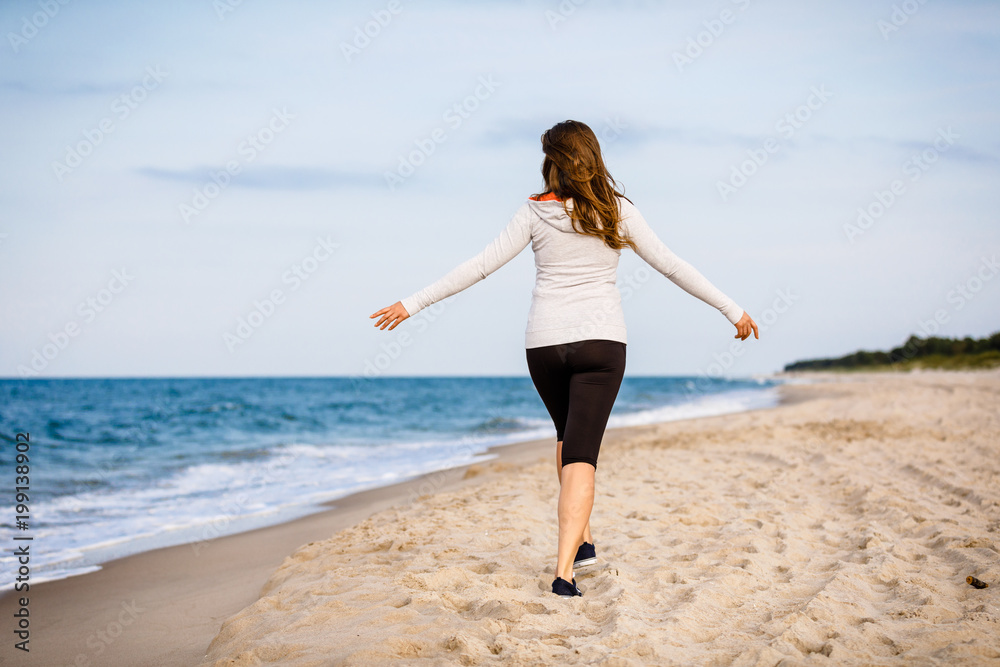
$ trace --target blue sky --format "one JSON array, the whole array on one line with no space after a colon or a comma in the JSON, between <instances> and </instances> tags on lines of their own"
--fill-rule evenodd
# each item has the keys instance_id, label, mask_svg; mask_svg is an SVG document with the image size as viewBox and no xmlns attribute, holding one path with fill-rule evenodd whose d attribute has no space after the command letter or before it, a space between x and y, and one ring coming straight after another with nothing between
<instances>
[{"instance_id":1,"label":"blue sky","mask_svg":"<svg viewBox=\"0 0 1000 667\"><path fill-rule=\"evenodd\" d=\"M793 360L895 346L912 333L982 336L999 330L1000 172L1000 6L990 2L597 2L210 2L62 4L53 2L5 2L0 9L0 137L0 376L293 375L527 375L523 338L535 270L530 247L487 279L387 332L376 329L368 315L423 288L490 243L529 194L541 190L539 135L568 117L586 122L599 134L610 170L664 242L767 326L761 338L730 348L735 330L719 312L681 291L626 249L618 273L636 286L624 302L631 374L748 374L774 371ZM405 174L389 186L385 173Z\"/></svg>"}]
</instances>

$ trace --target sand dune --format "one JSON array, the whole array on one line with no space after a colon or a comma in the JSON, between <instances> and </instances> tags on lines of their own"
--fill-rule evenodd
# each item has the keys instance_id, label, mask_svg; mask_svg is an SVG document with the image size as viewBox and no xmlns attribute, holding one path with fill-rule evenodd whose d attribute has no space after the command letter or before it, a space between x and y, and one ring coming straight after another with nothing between
<instances>
[{"instance_id":1,"label":"sand dune","mask_svg":"<svg viewBox=\"0 0 1000 667\"><path fill-rule=\"evenodd\" d=\"M769 410L660 425L626 441L605 442L597 476L598 496L592 523L600 564L576 573L583 597L566 601L551 594L556 536L554 521L557 483L549 457L527 465L487 464L469 469L479 482L455 491L428 495L378 514L321 542L307 543L287 558L262 589L260 599L226 621L209 648L203 665L554 664L639 665L1000 665L1000 372L860 375L794 388L794 395L810 399ZM992 584L982 591L965 584L969 574Z\"/></svg>"}]
</instances>

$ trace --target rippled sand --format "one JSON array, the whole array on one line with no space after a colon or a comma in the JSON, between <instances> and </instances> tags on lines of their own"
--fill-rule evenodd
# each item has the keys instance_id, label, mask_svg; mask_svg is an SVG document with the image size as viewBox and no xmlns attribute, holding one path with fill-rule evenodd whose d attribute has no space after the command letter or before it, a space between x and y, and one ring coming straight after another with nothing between
<instances>
[{"instance_id":1,"label":"rippled sand","mask_svg":"<svg viewBox=\"0 0 1000 667\"><path fill-rule=\"evenodd\" d=\"M605 443L597 476L597 498L592 524L600 563L576 573L584 597L567 600L551 595L555 549L556 475L549 458L519 467L500 462L469 468L479 483L457 491L428 495L380 513L325 540L301 546L273 573L256 602L227 620L209 648L204 665L555 664L638 665L982 665L1000 660L1000 372L860 375L794 388L794 396L810 399L763 411L664 424L626 442ZM966 584L968 574L992 584L981 591Z\"/></svg>"}]
</instances>

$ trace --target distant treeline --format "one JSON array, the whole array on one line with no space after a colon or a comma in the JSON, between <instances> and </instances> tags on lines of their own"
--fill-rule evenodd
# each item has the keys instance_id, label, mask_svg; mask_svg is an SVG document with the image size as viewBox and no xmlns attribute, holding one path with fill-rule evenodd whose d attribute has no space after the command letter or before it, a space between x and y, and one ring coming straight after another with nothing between
<instances>
[{"instance_id":1,"label":"distant treeline","mask_svg":"<svg viewBox=\"0 0 1000 667\"><path fill-rule=\"evenodd\" d=\"M887 351L858 351L840 358L797 361L784 367L784 371L817 370L876 370L890 368L908 369L917 367L926 368L987 368L1000 365L1000 330L988 337L977 339L969 337L958 339L933 337L923 338L912 336L901 346Z\"/></svg>"}]
</instances>

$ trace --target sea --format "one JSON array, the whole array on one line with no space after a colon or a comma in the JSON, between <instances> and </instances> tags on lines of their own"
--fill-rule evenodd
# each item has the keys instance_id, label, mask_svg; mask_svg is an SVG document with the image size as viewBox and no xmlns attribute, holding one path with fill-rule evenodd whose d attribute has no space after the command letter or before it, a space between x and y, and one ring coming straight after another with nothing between
<instances>
[{"instance_id":1,"label":"sea","mask_svg":"<svg viewBox=\"0 0 1000 667\"><path fill-rule=\"evenodd\" d=\"M13 538L30 536L32 584L92 572L109 560L164 546L190 543L194 549L212 538L286 521L330 508L319 504L435 471L495 458L486 451L493 446L555 437L555 428L529 377L352 377L310 378L62 379L0 380L0 475L6 500L0 522L2 590L11 589L18 566L14 548L30 542ZM625 376L608 427L647 424L776 406L778 379L768 378L741 379ZM18 525L15 498L16 434L28 434L28 487L23 524Z\"/></svg>"}]
</instances>

